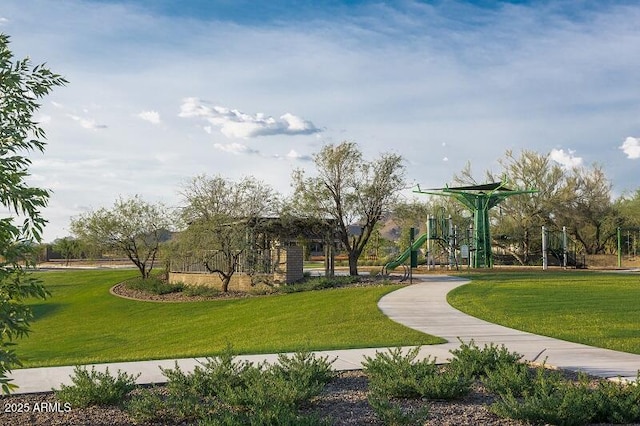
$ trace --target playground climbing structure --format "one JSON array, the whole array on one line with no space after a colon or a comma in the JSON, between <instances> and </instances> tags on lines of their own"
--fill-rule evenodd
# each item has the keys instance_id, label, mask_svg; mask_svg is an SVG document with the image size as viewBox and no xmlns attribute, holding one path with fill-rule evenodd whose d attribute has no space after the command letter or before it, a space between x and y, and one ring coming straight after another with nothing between
<instances>
[{"instance_id":1,"label":"playground climbing structure","mask_svg":"<svg viewBox=\"0 0 640 426\"><path fill-rule=\"evenodd\" d=\"M535 193L536 189L518 190L508 189L503 181L479 185L455 187L448 187L423 191L419 186L414 192L428 195L449 196L456 199L473 212L473 245L470 251L471 259L470 263L473 268L493 267L489 215L489 210L511 196Z\"/></svg>"}]
</instances>

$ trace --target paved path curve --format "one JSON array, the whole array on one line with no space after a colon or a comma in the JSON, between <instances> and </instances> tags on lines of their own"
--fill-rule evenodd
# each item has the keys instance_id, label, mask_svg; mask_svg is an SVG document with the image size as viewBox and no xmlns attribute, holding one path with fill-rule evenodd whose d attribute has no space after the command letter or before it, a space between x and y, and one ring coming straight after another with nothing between
<instances>
[{"instance_id":1,"label":"paved path curve","mask_svg":"<svg viewBox=\"0 0 640 426\"><path fill-rule=\"evenodd\" d=\"M547 365L586 372L600 377L615 378L619 377L635 381L637 372L640 368L640 355L636 355L591 347L527 333L492 324L467 315L451 307L446 300L446 293L468 281L457 278L439 275L415 276L420 282L388 294L379 301L379 308L393 320L425 333L445 338L449 342L438 345L421 346L420 357L431 356L443 362L452 356L449 351L459 347L461 341L468 342L472 339L481 347L488 343L503 344L510 350L524 355L525 359L542 361L547 357ZM177 363L184 372L191 371L206 359L188 358L176 360L156 360L103 364L95 365L97 371L109 370L114 375L118 370L136 375L140 374L137 384L160 383L167 381L159 367L172 369ZM17 369L8 375L20 387L16 393L48 392L53 388L59 389L61 384L71 384L72 366ZM365 356L371 357L386 349L378 348L319 351L315 354L334 360L333 365L334 370L360 369ZM277 362L277 354L239 356L238 359L259 363L264 362Z\"/></svg>"},{"instance_id":2,"label":"paved path curve","mask_svg":"<svg viewBox=\"0 0 640 426\"><path fill-rule=\"evenodd\" d=\"M443 349L447 351L459 347L460 341L469 342L472 338L480 348L489 343L504 344L509 350L523 354L525 359L540 362L544 361L551 366L589 373L599 377L612 378L621 377L628 380L635 380L640 369L640 355L633 354L598 348L537 335L493 324L465 314L449 305L446 300L446 294L458 286L468 283L468 280L445 276L423 275L418 277L420 282L393 292L383 297L378 305L385 314L395 321L417 330L446 339L447 343L422 348L434 355L442 355Z\"/></svg>"}]
</instances>

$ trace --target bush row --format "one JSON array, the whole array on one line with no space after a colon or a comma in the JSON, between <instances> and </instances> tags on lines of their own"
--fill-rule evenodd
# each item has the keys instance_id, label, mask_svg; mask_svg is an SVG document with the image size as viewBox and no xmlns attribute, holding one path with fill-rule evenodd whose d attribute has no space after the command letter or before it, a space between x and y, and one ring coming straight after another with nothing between
<instances>
[{"instance_id":1,"label":"bush row","mask_svg":"<svg viewBox=\"0 0 640 426\"><path fill-rule=\"evenodd\" d=\"M578 425L593 423L640 423L640 385L601 380L594 381L581 374L578 380L569 380L560 372L544 368L533 368L521 362L522 356L501 346L489 345L480 348L472 341L453 350L449 364L439 365L429 357L419 360L420 347L406 351L396 348L365 358L362 369L368 378L368 402L383 424L404 425L422 425L429 417L429 403L403 404L406 399L447 400L462 398L470 392L473 384L479 382L497 398L488 408L497 415L537 424ZM275 365L235 361L230 349L223 354L209 359L189 373L182 371L177 364L174 369L162 369L168 383L163 387L135 388L135 377L119 372L116 376L76 367L72 386L63 386L56 394L59 400L80 407L95 405L122 405L136 422L195 423L203 425L330 425L330 419L323 419L313 414L301 415L299 409L323 391L324 387L334 376L330 361L308 352L300 352L290 356L281 355ZM421 408L404 409L407 405Z\"/></svg>"}]
</instances>

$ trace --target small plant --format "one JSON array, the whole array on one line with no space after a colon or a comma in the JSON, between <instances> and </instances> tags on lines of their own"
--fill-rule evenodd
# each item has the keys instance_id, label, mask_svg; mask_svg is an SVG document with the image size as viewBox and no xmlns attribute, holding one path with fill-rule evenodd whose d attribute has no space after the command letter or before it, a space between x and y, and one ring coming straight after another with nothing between
<instances>
[{"instance_id":1,"label":"small plant","mask_svg":"<svg viewBox=\"0 0 640 426\"><path fill-rule=\"evenodd\" d=\"M363 370L369 379L369 388L373 394L389 397L421 397L418 384L426 377L433 376L437 371L435 360L431 361L429 357L422 360L416 360L420 347L415 347L404 354L401 348L389 349L387 353L377 352L374 358L366 356L363 364Z\"/></svg>"},{"instance_id":2,"label":"small plant","mask_svg":"<svg viewBox=\"0 0 640 426\"><path fill-rule=\"evenodd\" d=\"M429 407L424 405L417 411L404 410L398 403L391 402L390 399L372 395L369 395L368 400L369 404L375 412L377 417L386 425L393 426L399 426L422 425L426 422L429 416Z\"/></svg>"},{"instance_id":3,"label":"small plant","mask_svg":"<svg viewBox=\"0 0 640 426\"><path fill-rule=\"evenodd\" d=\"M499 347L493 344L486 345L481 350L472 339L468 344L461 341L461 346L457 349L450 351L454 357L451 360L449 366L459 374L472 378L477 378L486 376L487 372L497 369L500 365L507 364L512 364L520 361L522 355L515 352L509 352L507 348L503 345Z\"/></svg>"},{"instance_id":4,"label":"small plant","mask_svg":"<svg viewBox=\"0 0 640 426\"><path fill-rule=\"evenodd\" d=\"M74 369L74 374L71 378L73 385L62 385L60 390L54 390L57 397L61 401L70 403L73 407L86 407L94 405L116 405L123 402L124 397L136 387L135 382L139 375L130 375L119 370L116 377L112 376L107 367L104 372L97 371L93 366L90 371L82 367L76 366Z\"/></svg>"},{"instance_id":5,"label":"small plant","mask_svg":"<svg viewBox=\"0 0 640 426\"><path fill-rule=\"evenodd\" d=\"M217 289L209 286L201 285L187 285L189 286L184 285L182 290L183 294L187 296L200 297L214 297L219 295L220 291Z\"/></svg>"},{"instance_id":6,"label":"small plant","mask_svg":"<svg viewBox=\"0 0 640 426\"><path fill-rule=\"evenodd\" d=\"M487 371L482 381L487 390L498 395L510 393L515 396L519 397L530 391L533 385L533 375L528 365L521 363L502 363L495 368Z\"/></svg>"},{"instance_id":7,"label":"small plant","mask_svg":"<svg viewBox=\"0 0 640 426\"><path fill-rule=\"evenodd\" d=\"M560 372L538 369L532 384L531 390L524 392L521 398L517 398L513 393L509 392L500 395L500 400L490 407L493 412L504 417L528 421L534 423L546 423L563 426L582 425L590 423L597 416L597 409L596 400L588 382L585 377L581 376L578 382L574 383L563 378Z\"/></svg>"},{"instance_id":8,"label":"small plant","mask_svg":"<svg viewBox=\"0 0 640 426\"><path fill-rule=\"evenodd\" d=\"M386 353L377 353L374 358L366 357L362 367L369 379L369 388L371 393L379 397L394 398L406 398L425 397L435 399L452 399L465 395L470 391L471 379L460 375L444 367L439 367L430 357L420 360L416 360L420 349L416 347L404 353L400 348L391 349Z\"/></svg>"},{"instance_id":9,"label":"small plant","mask_svg":"<svg viewBox=\"0 0 640 426\"><path fill-rule=\"evenodd\" d=\"M131 416L138 421L156 421L168 419L180 422L198 421L207 425L271 424L278 425L318 425L326 423L313 416L302 416L298 414L298 407L321 392L325 384L333 377L328 360L309 353L296 353L290 357L281 355L278 364L273 365L234 361L231 350L227 349L223 354L208 359L190 373L183 372L177 365L174 369L162 369L167 381L167 395L162 398L144 392L133 397L128 406Z\"/></svg>"},{"instance_id":10,"label":"small plant","mask_svg":"<svg viewBox=\"0 0 640 426\"><path fill-rule=\"evenodd\" d=\"M180 292L185 288L184 284L180 283L171 284L157 277L149 277L145 279L139 277L137 278L131 279L125 282L125 286L129 289L159 295Z\"/></svg>"},{"instance_id":11,"label":"small plant","mask_svg":"<svg viewBox=\"0 0 640 426\"><path fill-rule=\"evenodd\" d=\"M640 423L640 372L639 370L635 383L614 382L607 380L599 381L598 386L595 391L595 396L597 407L597 415L593 421L605 423Z\"/></svg>"}]
</instances>

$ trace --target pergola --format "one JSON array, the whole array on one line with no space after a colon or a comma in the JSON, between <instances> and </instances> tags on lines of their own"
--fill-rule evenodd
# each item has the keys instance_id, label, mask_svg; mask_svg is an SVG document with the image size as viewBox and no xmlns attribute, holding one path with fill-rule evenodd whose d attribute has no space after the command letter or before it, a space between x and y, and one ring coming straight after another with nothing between
<instances>
[{"instance_id":1,"label":"pergola","mask_svg":"<svg viewBox=\"0 0 640 426\"><path fill-rule=\"evenodd\" d=\"M453 197L459 201L472 211L474 220L473 229L473 235L475 244L471 253L471 266L474 268L493 267L493 263L491 245L490 224L489 219L489 210L497 205L509 196L534 193L538 191L534 189L524 190L513 190L506 187L504 181L496 182L479 185L440 188L423 191L419 186L413 192L430 195L449 196Z\"/></svg>"}]
</instances>

